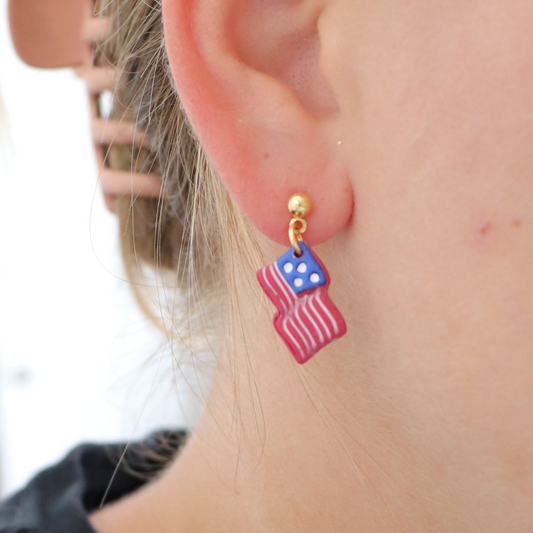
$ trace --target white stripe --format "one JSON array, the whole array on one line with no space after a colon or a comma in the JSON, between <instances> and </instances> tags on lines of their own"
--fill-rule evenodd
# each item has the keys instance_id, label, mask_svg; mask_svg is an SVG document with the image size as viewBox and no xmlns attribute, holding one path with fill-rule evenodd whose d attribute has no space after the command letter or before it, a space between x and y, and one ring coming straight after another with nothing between
<instances>
[{"instance_id":1,"label":"white stripe","mask_svg":"<svg viewBox=\"0 0 533 533\"><path fill-rule=\"evenodd\" d=\"M315 329L318 333L320 339L320 343L323 344L324 342L324 338L322 333L320 329L315 321L312 317L307 308L307 306L303 307L304 312L310 321L313 325ZM310 305L313 295L306 299L309 304Z\"/></svg>"},{"instance_id":2,"label":"white stripe","mask_svg":"<svg viewBox=\"0 0 533 533\"><path fill-rule=\"evenodd\" d=\"M274 294L277 295L277 292L273 287L269 281L266 275L266 271L267 269L272 270L272 265L269 265L269 266L262 270L265 281ZM287 308L284 301L280 298L277 299L281 302L281 303L285 312L287 311ZM273 272L272 271L270 272L273 278L276 279L276 278Z\"/></svg>"},{"instance_id":3,"label":"white stripe","mask_svg":"<svg viewBox=\"0 0 533 533\"><path fill-rule=\"evenodd\" d=\"M282 324L284 330L297 349L299 350L301 355L304 355L302 348L285 326L284 321ZM276 294L276 292L269 281L266 275L266 268L261 271L265 282L274 294ZM284 302L280 299L279 299L286 313L287 309ZM267 267L267 268L271 268L271 265Z\"/></svg>"},{"instance_id":4,"label":"white stripe","mask_svg":"<svg viewBox=\"0 0 533 533\"><path fill-rule=\"evenodd\" d=\"M304 341L309 352L310 348L305 338L298 329L294 319L295 317L299 320L297 324L301 326L311 342L311 345L313 349L317 346L315 339L303 321L300 315L300 306L303 306L304 311L317 331L322 342L324 342L323 335L319 328L306 309L305 302L308 301L316 295L305 295L304 297L300 298L295 294L291 286L287 283L276 262L274 265L282 286L286 288L290 295L288 297L286 290L284 293L289 301L295 302L295 316L290 318L290 322L294 328L299 334ZM331 338L331 332L315 309L313 308L328 335L328 338ZM293 308L292 304L288 314L291 314Z\"/></svg>"},{"instance_id":5,"label":"white stripe","mask_svg":"<svg viewBox=\"0 0 533 533\"><path fill-rule=\"evenodd\" d=\"M301 298L296 304L296 313L295 313L298 319L299 323L299 324L304 330L308 336L310 341L311 341L312 348L316 348L316 342L311 334L309 330L301 318L299 313L301 308L303 304ZM305 296L302 298L306 298Z\"/></svg>"},{"instance_id":6,"label":"white stripe","mask_svg":"<svg viewBox=\"0 0 533 533\"><path fill-rule=\"evenodd\" d=\"M287 327L287 320L290 316L290 312L292 308L292 304L289 310L289 314L287 314L287 309L285 305L281 299L285 311L285 315L282 321L282 327L296 347L297 347L303 357L304 353L303 348L300 343L296 341L296 340ZM284 293L288 296L283 285L278 278L278 275L280 275L279 270L276 263L269 265L272 276L276 282L278 286L282 289ZM295 328L306 345L307 343L299 331ZM287 296L287 300L291 300ZM277 292L273 290L274 294Z\"/></svg>"},{"instance_id":7,"label":"white stripe","mask_svg":"<svg viewBox=\"0 0 533 533\"><path fill-rule=\"evenodd\" d=\"M321 300L320 296L321 297L322 293L320 293L317 298L317 300L320 305L330 320L334 328L335 335L336 334L338 334L338 327L336 322L334 318L330 312L325 306Z\"/></svg>"},{"instance_id":8,"label":"white stripe","mask_svg":"<svg viewBox=\"0 0 533 533\"><path fill-rule=\"evenodd\" d=\"M310 306L313 311L318 318L325 331L329 341L331 339L332 335L331 331L325 323L322 317L322 316L315 307L314 305L314 301L316 298L317 294L315 293L310 300Z\"/></svg>"},{"instance_id":9,"label":"white stripe","mask_svg":"<svg viewBox=\"0 0 533 533\"><path fill-rule=\"evenodd\" d=\"M269 266L273 271L273 277L277 279L279 285L284 293L287 300L290 304L290 308L289 311L292 311L294 302L296 298L295 294L292 289L288 284L283 276L280 271L277 263L274 263ZM287 293L287 289L289 290L291 294Z\"/></svg>"},{"instance_id":10,"label":"white stripe","mask_svg":"<svg viewBox=\"0 0 533 533\"><path fill-rule=\"evenodd\" d=\"M277 284L281 287L291 304L288 314L284 319L283 324L284 329L288 331L286 327L287 320L291 323L294 329L298 334L304 342L307 352L310 352L310 347L305 337L296 325L294 321L294 316L291 314L294 309L294 302L296 301L296 297L294 296L292 300L287 294L285 287L285 284L292 295L294 294L291 287L287 283L285 279L282 275L277 265L277 263L273 263L274 273L275 271L276 276L275 276Z\"/></svg>"},{"instance_id":11,"label":"white stripe","mask_svg":"<svg viewBox=\"0 0 533 533\"><path fill-rule=\"evenodd\" d=\"M313 338L305 326L301 323L301 319L298 318L298 324L296 320L298 312L298 298L292 288L287 282L280 270L277 263L273 264L277 277L278 285L280 285L291 305L283 323L284 328L286 327L286 323L289 322L293 328L304 342L307 353L311 350L307 339L298 326L298 325L302 325L308 334L312 344L314 343ZM296 309L296 312L292 312Z\"/></svg>"}]
</instances>

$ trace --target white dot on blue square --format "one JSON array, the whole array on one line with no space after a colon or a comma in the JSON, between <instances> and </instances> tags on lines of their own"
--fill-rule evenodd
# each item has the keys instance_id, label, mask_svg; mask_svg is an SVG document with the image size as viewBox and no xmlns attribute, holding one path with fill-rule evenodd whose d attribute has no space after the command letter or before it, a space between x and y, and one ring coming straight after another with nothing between
<instances>
[{"instance_id":1,"label":"white dot on blue square","mask_svg":"<svg viewBox=\"0 0 533 533\"><path fill-rule=\"evenodd\" d=\"M281 274L296 294L324 285L326 281L325 275L305 243L301 242L299 244L302 251L302 256L298 257L295 254L293 248L289 249L287 253L282 256L276 261Z\"/></svg>"}]
</instances>

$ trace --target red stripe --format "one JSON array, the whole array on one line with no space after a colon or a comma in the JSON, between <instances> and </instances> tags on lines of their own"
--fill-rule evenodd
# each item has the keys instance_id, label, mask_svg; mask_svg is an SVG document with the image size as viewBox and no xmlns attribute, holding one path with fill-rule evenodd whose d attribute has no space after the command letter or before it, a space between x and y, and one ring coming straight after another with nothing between
<instances>
[{"instance_id":1,"label":"red stripe","mask_svg":"<svg viewBox=\"0 0 533 533\"><path fill-rule=\"evenodd\" d=\"M282 329L286 328L292 336L289 340L292 344L296 344L297 349L301 352L308 352L308 340L300 330L294 323L293 315L293 311L296 301L294 294L277 268L277 265L274 263L269 266L269 276L272 280L271 284L275 288L277 296L285 307L283 318L280 322L280 326Z\"/></svg>"},{"instance_id":2,"label":"red stripe","mask_svg":"<svg viewBox=\"0 0 533 533\"><path fill-rule=\"evenodd\" d=\"M299 335L286 324L287 321L284 322L284 318L287 314L287 312L290 307L285 297L279 296L279 287L276 281L275 273L273 270L273 265L269 265L260 270L260 272L266 285L263 285L266 292L280 304L279 307L277 302L278 314L275 321L276 329L289 346L294 354L300 354L303 358L304 354L304 349L298 340ZM282 309L278 309L281 305Z\"/></svg>"},{"instance_id":3,"label":"red stripe","mask_svg":"<svg viewBox=\"0 0 533 533\"><path fill-rule=\"evenodd\" d=\"M298 298L279 270L275 270L276 277L290 297L290 300L287 299L284 292L282 299L287 307L290 318L287 323L291 325L293 330L298 332L304 343L306 355L313 353L329 342L329 340L332 336L332 332L327 329L329 321L327 316L324 316L323 310L318 303L314 304L314 309L310 306L309 301L311 294L305 294ZM314 317L314 322L306 315L303 309L304 307L313 319ZM291 311L292 305L295 308Z\"/></svg>"},{"instance_id":4,"label":"red stripe","mask_svg":"<svg viewBox=\"0 0 533 533\"><path fill-rule=\"evenodd\" d=\"M279 313L275 320L276 329L291 349L298 361L304 362L332 340L345 333L345 324L338 310L329 298L325 287L319 287L312 292L297 296L280 271L275 262L260 270L263 280L262 285L269 296L275 298L279 303L278 307Z\"/></svg>"}]
</instances>

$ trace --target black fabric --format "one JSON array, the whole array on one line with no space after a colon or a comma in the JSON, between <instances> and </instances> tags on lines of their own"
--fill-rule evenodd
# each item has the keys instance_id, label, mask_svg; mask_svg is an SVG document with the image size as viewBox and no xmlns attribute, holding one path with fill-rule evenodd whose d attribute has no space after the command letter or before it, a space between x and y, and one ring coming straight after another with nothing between
<instances>
[{"instance_id":1,"label":"black fabric","mask_svg":"<svg viewBox=\"0 0 533 533\"><path fill-rule=\"evenodd\" d=\"M99 506L110 483L117 465L126 447L126 443L99 444L83 443L71 450L62 460L40 472L23 488L0 504L0 533L95 533L88 520L88 514ZM111 484L105 499L105 505L138 489L162 469L161 457L173 457L186 440L188 434L183 430L165 430L155 431L144 440L132 442L128 447L124 458Z\"/></svg>"}]
</instances>

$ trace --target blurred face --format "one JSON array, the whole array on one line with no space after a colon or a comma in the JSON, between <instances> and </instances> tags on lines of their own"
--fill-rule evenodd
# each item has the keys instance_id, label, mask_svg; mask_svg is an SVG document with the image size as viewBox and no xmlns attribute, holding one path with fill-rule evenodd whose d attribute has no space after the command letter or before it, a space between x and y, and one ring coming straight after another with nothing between
<instances>
[{"instance_id":1,"label":"blurred face","mask_svg":"<svg viewBox=\"0 0 533 533\"><path fill-rule=\"evenodd\" d=\"M324 72L337 97L342 117L339 126L356 197L355 218L348 259L354 266L354 289L341 306L350 306L350 297L364 303L372 322L372 335L357 340L369 348L382 345L382 357L368 362L373 388L389 391L387 399L396 415L387 421L392 446L410 443L403 449L416 466L419 448L432 449L435 457L435 477L456 487L472 482L489 491L497 486L515 489L517 507L533 498L533 9L531 0L403 1L366 1L340 0L321 29L327 38L322 58ZM483 512L498 514L497 501ZM468 503L463 494L457 508ZM431 491L447 490L432 486Z\"/></svg>"}]
</instances>

